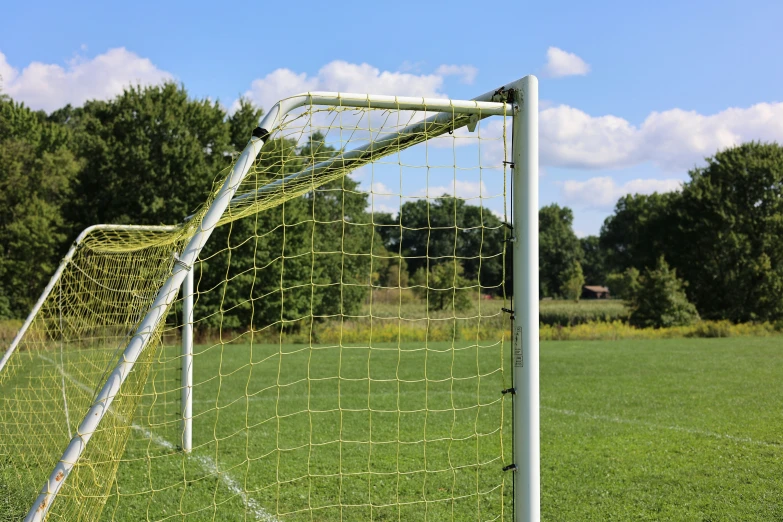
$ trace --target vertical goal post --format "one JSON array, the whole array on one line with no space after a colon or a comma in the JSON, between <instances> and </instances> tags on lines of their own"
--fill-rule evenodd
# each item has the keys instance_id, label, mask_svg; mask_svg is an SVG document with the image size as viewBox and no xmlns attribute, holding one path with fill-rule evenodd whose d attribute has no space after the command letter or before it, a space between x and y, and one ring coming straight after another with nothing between
<instances>
[{"instance_id":1,"label":"vertical goal post","mask_svg":"<svg viewBox=\"0 0 783 522\"><path fill-rule=\"evenodd\" d=\"M538 87L535 76L526 77L470 100L456 100L357 94L314 92L292 97L277 103L264 117L222 184L195 219L186 220L180 227L187 230L180 254L176 254L168 277L161 283L153 300L103 384L25 518L29 522L45 520L60 491L148 344L159 335L169 309L181 291L183 299L182 322L181 375L182 450L192 451L193 347L193 325L194 267L212 232L230 215L235 216L249 212L247 205L281 189L289 194L303 195L316 188L316 176L323 183L389 154L463 127L473 130L479 121L490 116L510 117L512 121L512 146L511 161L513 220L510 242L513 255L513 291L511 355L513 430L513 462L505 468L514 472L513 515L517 522L537 522L540 518L538 310ZM341 150L334 156L244 193L238 191L266 143L291 111L307 105L329 107L407 111L423 111L436 114L350 150ZM75 243L0 363L1 372L70 258ZM160 229L174 230L174 226Z\"/></svg>"}]
</instances>

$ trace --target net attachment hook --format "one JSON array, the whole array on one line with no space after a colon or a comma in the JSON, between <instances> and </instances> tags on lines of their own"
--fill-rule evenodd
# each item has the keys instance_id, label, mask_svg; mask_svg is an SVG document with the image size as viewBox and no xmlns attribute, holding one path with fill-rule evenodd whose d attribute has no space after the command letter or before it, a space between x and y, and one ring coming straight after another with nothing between
<instances>
[{"instance_id":1,"label":"net attachment hook","mask_svg":"<svg viewBox=\"0 0 783 522\"><path fill-rule=\"evenodd\" d=\"M180 258L178 253L174 251L173 256L174 264L180 266L186 270L189 271L193 268L190 266Z\"/></svg>"}]
</instances>

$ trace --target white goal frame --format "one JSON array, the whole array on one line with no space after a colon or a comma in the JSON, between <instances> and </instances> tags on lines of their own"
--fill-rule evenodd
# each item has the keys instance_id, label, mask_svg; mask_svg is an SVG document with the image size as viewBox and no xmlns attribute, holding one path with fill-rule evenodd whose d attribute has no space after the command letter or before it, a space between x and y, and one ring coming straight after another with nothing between
<instances>
[{"instance_id":1,"label":"white goal frame","mask_svg":"<svg viewBox=\"0 0 783 522\"><path fill-rule=\"evenodd\" d=\"M182 349L183 359L182 386L183 451L190 451L192 406L192 347L193 267L199 254L223 215L232 204L258 193L235 197L236 192L271 133L278 127L287 113L298 107L309 105L428 111L436 115L368 145L351 150L259 189L259 194L301 176L308 176L334 165L371 156L384 143L400 143L420 132L427 125L454 120L456 114L472 116L467 126L472 129L478 120L494 115L512 116L512 176L513 328L512 332L513 418L513 464L505 467L514 473L514 517L517 522L538 522L540 517L539 354L538 210L538 79L530 75L470 100L458 100L321 92L306 93L280 101L265 115L208 209L199 227L185 248L107 379L25 518L25 522L43 522L59 490L76 464L140 355L144 350L182 288L183 295ZM91 232L100 228L111 229L172 230L176 227L139 227L115 225L98 225L84 230L71 248L0 362L1 371L54 286L82 240Z\"/></svg>"}]
</instances>

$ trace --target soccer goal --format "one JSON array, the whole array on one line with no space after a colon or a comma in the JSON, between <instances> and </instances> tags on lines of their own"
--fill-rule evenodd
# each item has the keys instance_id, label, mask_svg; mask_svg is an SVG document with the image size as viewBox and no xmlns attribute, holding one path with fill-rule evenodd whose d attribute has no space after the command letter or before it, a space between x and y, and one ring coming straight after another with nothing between
<instances>
[{"instance_id":1,"label":"soccer goal","mask_svg":"<svg viewBox=\"0 0 783 522\"><path fill-rule=\"evenodd\" d=\"M282 100L265 115L240 156L228 160L201 208L175 226L96 225L85 230L76 240L0 362L0 498L0 520L128 521L197 520L243 521L354 520L539 520L538 299L538 94L536 77L528 76L468 101L313 91Z\"/></svg>"}]
</instances>

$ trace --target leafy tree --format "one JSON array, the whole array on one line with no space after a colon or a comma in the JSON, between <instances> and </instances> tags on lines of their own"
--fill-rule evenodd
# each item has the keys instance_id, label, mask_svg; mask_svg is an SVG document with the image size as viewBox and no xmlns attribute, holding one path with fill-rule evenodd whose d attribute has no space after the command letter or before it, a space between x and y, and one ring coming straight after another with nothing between
<instances>
[{"instance_id":1,"label":"leafy tree","mask_svg":"<svg viewBox=\"0 0 783 522\"><path fill-rule=\"evenodd\" d=\"M372 244L382 248L380 238L373 238L373 227L365 210L367 205L366 195L358 191L358 184L347 176L320 187L302 197L294 198L216 229L203 255L201 288L219 288L219 292L203 294L197 308L204 319L201 323L208 326L222 325L224 329L252 327L257 330L272 325L290 331L337 314L356 315L374 275L369 253ZM279 170L269 175L283 175L298 171L314 159L319 161L335 153L334 149L324 145L322 136L315 134L300 147L292 140L274 140L266 144L264 152L276 157L267 167Z\"/></svg>"},{"instance_id":2,"label":"leafy tree","mask_svg":"<svg viewBox=\"0 0 783 522\"><path fill-rule=\"evenodd\" d=\"M585 283L585 278L579 261L574 261L571 267L566 270L561 276L561 280L563 281L560 291L563 296L578 302L581 296L582 289Z\"/></svg>"},{"instance_id":3,"label":"leafy tree","mask_svg":"<svg viewBox=\"0 0 783 522\"><path fill-rule=\"evenodd\" d=\"M574 263L582 258L582 251L580 243L572 228L573 216L571 209L554 204L539 209L539 248L540 264L539 268L540 288L543 296L554 296L560 291L566 281L562 277L573 267Z\"/></svg>"},{"instance_id":4,"label":"leafy tree","mask_svg":"<svg viewBox=\"0 0 783 522\"><path fill-rule=\"evenodd\" d=\"M683 246L671 260L689 283L688 294L704 317L710 319L728 319L734 321L773 321L783 317L783 209L783 147L777 144L752 142L722 151L707 159L707 165L690 171L690 181L684 186L677 214L683 238Z\"/></svg>"},{"instance_id":5,"label":"leafy tree","mask_svg":"<svg viewBox=\"0 0 783 522\"><path fill-rule=\"evenodd\" d=\"M677 191L672 193L645 195L638 194L623 196L617 203L613 214L606 219L600 232L599 245L606 253L606 267L609 271L620 272L632 267L642 270L646 267L654 267L660 254L672 257L673 250L679 244L677 240L678 222L675 210L680 203L681 195Z\"/></svg>"},{"instance_id":6,"label":"leafy tree","mask_svg":"<svg viewBox=\"0 0 783 522\"><path fill-rule=\"evenodd\" d=\"M58 263L68 241L67 226L62 214L63 204L72 196L71 184L78 171L79 164L67 147L70 137L67 130L47 120L45 114L33 111L0 95L0 318L22 317L30 310Z\"/></svg>"},{"instance_id":7,"label":"leafy tree","mask_svg":"<svg viewBox=\"0 0 783 522\"><path fill-rule=\"evenodd\" d=\"M98 222L146 224L178 223L201 204L214 179L230 162L231 153L235 148L230 139L240 125L227 125L225 113L217 102L190 99L183 87L170 83L159 86L129 88L112 100L87 102L67 115L68 126L74 130L77 155L83 159L84 165L78 176L73 204L69 206L69 216L79 229ZM240 106L240 114L243 119L249 109L246 104Z\"/></svg>"},{"instance_id":8,"label":"leafy tree","mask_svg":"<svg viewBox=\"0 0 783 522\"><path fill-rule=\"evenodd\" d=\"M450 263L456 254L464 271L464 278L479 283L485 293L499 294L502 290L503 274L503 261L502 256L505 227L497 217L485 208L467 204L461 199L445 194L438 199L409 201L403 204L397 216L375 214L374 222L387 250L404 256L410 275L414 275L423 268L444 262Z\"/></svg>"},{"instance_id":9,"label":"leafy tree","mask_svg":"<svg viewBox=\"0 0 783 522\"><path fill-rule=\"evenodd\" d=\"M230 143L236 153L240 153L244 148L251 136L252 131L257 127L264 112L261 108L255 106L252 102L242 96L238 102L238 108L227 119L229 138Z\"/></svg>"},{"instance_id":10,"label":"leafy tree","mask_svg":"<svg viewBox=\"0 0 783 522\"><path fill-rule=\"evenodd\" d=\"M408 266L406 260L398 255L388 252L383 246L377 247L377 252L374 257L374 265L375 269L374 278L378 285L388 288L407 288L409 284Z\"/></svg>"},{"instance_id":11,"label":"leafy tree","mask_svg":"<svg viewBox=\"0 0 783 522\"><path fill-rule=\"evenodd\" d=\"M661 255L655 268L646 270L639 280L638 288L631 298L631 307L630 324L637 327L655 327L655 328L690 325L699 320L699 315L694 305L689 302L685 293L683 282L677 278L676 270L670 268Z\"/></svg>"},{"instance_id":12,"label":"leafy tree","mask_svg":"<svg viewBox=\"0 0 783 522\"><path fill-rule=\"evenodd\" d=\"M599 237L591 235L580 239L583 254L583 258L581 264L584 274L586 282L593 285L602 285L606 284L608 274L607 265L607 251L601 247Z\"/></svg>"},{"instance_id":13,"label":"leafy tree","mask_svg":"<svg viewBox=\"0 0 783 522\"><path fill-rule=\"evenodd\" d=\"M471 282L462 275L464 270L461 264L456 262L446 262L433 265L429 272L423 266L413 276L414 291L415 295L426 302L430 311L447 310L463 310L469 308L471 304L470 288Z\"/></svg>"},{"instance_id":14,"label":"leafy tree","mask_svg":"<svg viewBox=\"0 0 783 522\"><path fill-rule=\"evenodd\" d=\"M610 291L612 297L628 300L632 299L639 287L639 271L635 268L631 267L620 273L612 273L607 276L607 285Z\"/></svg>"}]
</instances>

